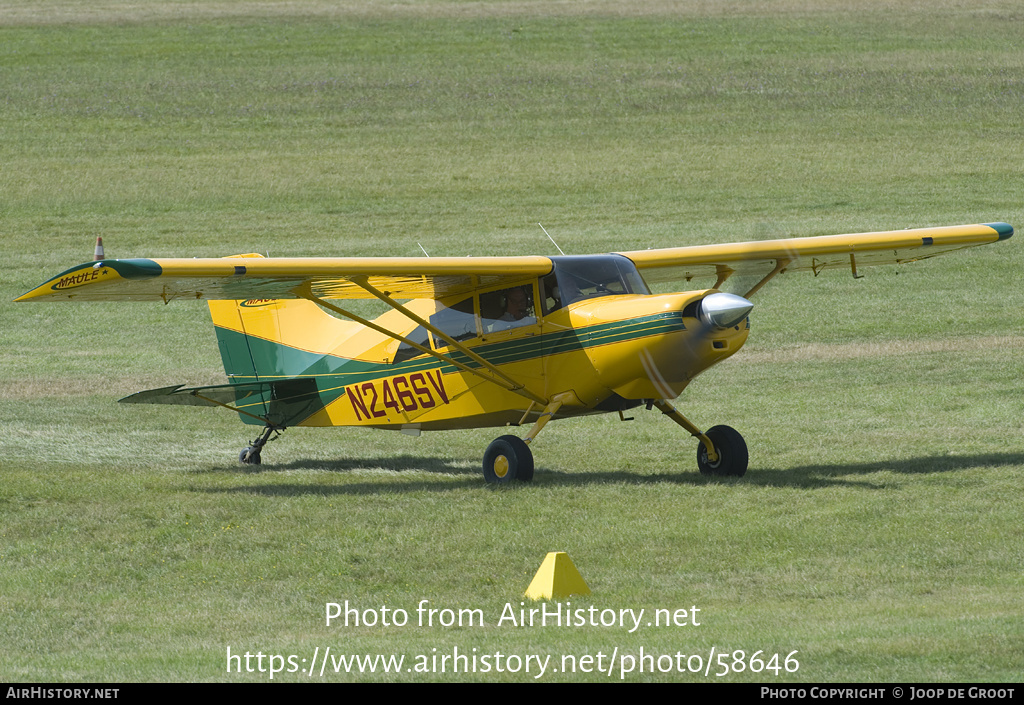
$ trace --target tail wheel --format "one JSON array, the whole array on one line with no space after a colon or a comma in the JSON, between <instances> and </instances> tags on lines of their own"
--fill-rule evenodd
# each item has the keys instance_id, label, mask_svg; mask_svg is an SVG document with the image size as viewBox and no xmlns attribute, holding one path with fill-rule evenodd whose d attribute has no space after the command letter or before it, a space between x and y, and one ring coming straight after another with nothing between
<instances>
[{"instance_id":1,"label":"tail wheel","mask_svg":"<svg viewBox=\"0 0 1024 705\"><path fill-rule=\"evenodd\" d=\"M527 482L533 480L534 470L534 463L532 453L526 443L516 436L506 435L495 440L488 446L483 459L483 472L486 482L494 484L506 484L515 480Z\"/></svg>"},{"instance_id":2,"label":"tail wheel","mask_svg":"<svg viewBox=\"0 0 1024 705\"><path fill-rule=\"evenodd\" d=\"M252 447L246 447L240 452L239 459L240 463L257 465L261 464L261 457L260 450Z\"/></svg>"},{"instance_id":3,"label":"tail wheel","mask_svg":"<svg viewBox=\"0 0 1024 705\"><path fill-rule=\"evenodd\" d=\"M748 468L748 452L746 444L741 434L730 426L720 425L711 428L706 433L719 456L717 461L713 463L708 460L708 454L703 442L698 445L697 461L700 472L705 475L742 477Z\"/></svg>"},{"instance_id":4,"label":"tail wheel","mask_svg":"<svg viewBox=\"0 0 1024 705\"><path fill-rule=\"evenodd\" d=\"M266 443L276 439L285 428L268 425L261 434L257 440L252 443L252 445L245 448L239 453L239 461L244 464L261 465L261 452Z\"/></svg>"}]
</instances>

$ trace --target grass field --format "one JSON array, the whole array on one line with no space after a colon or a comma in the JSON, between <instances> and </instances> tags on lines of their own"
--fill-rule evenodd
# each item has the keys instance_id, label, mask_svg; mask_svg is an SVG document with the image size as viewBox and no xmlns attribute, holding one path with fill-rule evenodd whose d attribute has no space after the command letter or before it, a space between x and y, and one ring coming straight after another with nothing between
<instances>
[{"instance_id":1,"label":"grass field","mask_svg":"<svg viewBox=\"0 0 1024 705\"><path fill-rule=\"evenodd\" d=\"M506 657L551 656L543 681L619 681L624 656L729 653L744 650L743 672L628 672L623 681L1019 681L1024 668L1024 532L1020 500L1024 486L1024 335L1021 238L909 266L780 278L754 298L753 331L745 350L692 384L678 404L698 425L734 425L748 440L752 467L740 480L707 479L696 472L696 444L656 411L554 423L535 442L536 482L503 490L483 485L478 463L495 429L407 436L347 429L291 429L266 449L259 469L235 461L252 431L225 411L115 404L126 393L169 384L220 383L224 378L205 305L12 305L13 298L65 268L89 259L97 235L111 257L273 255L555 254L538 221L571 253L993 221L1024 227L1021 168L1024 159L1024 19L1015 2L811 2L315 2L0 2L0 220L6 272L0 283L0 681L268 681L269 672L228 672L227 652L293 655L302 672L316 653L404 655L401 673L278 673L273 680L530 681L539 673ZM574 609L700 609L700 626L526 627L496 624L507 602L515 608L546 552L567 550L593 590ZM362 610L407 610L406 626L326 626L325 603L346 601ZM505 657L503 672L417 672L414 665L455 651ZM418 626L416 608L423 599L434 609L480 610L486 625ZM796 672L750 671L750 657L759 652L799 661ZM562 658L600 654L613 673L564 672Z\"/></svg>"}]
</instances>

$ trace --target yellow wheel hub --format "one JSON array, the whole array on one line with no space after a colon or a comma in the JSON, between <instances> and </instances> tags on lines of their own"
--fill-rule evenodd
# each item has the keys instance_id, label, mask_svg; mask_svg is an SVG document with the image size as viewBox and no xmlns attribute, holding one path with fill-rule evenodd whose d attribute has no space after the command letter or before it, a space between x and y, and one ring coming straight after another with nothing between
<instances>
[{"instance_id":1,"label":"yellow wheel hub","mask_svg":"<svg viewBox=\"0 0 1024 705\"><path fill-rule=\"evenodd\" d=\"M507 474L509 470L509 462L505 455L499 455L494 459L493 469L496 476L503 479Z\"/></svg>"}]
</instances>

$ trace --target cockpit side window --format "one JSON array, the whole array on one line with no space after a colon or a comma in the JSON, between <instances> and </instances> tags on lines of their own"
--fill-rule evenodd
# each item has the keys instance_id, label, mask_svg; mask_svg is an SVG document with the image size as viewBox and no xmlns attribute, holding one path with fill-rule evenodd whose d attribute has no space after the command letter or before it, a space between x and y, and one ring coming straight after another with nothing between
<instances>
[{"instance_id":1,"label":"cockpit side window","mask_svg":"<svg viewBox=\"0 0 1024 705\"><path fill-rule=\"evenodd\" d=\"M481 324L486 333L495 332L537 323L534 300L534 289L532 285L523 285L485 293L480 295Z\"/></svg>"},{"instance_id":2,"label":"cockpit side window","mask_svg":"<svg viewBox=\"0 0 1024 705\"><path fill-rule=\"evenodd\" d=\"M516 328L536 323L535 290L531 283L483 293L478 296L480 316L479 325L477 315L477 297L470 296L454 304L446 306L439 305L437 312L428 317L430 324L457 342L465 341L483 334ZM437 335L433 335L423 326L417 326L406 338L425 347L429 346L436 350L450 346L446 340ZM409 343L402 342L396 351L394 362L401 362L425 354Z\"/></svg>"}]
</instances>

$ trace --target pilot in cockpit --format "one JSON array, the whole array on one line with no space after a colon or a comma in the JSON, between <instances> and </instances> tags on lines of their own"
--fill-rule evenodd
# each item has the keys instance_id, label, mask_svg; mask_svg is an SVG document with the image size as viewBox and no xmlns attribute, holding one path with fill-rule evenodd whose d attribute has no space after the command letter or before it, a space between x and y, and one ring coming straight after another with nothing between
<instances>
[{"instance_id":1,"label":"pilot in cockpit","mask_svg":"<svg viewBox=\"0 0 1024 705\"><path fill-rule=\"evenodd\" d=\"M491 294L481 296L481 307L484 311L487 297L500 300L502 306L498 310L504 312L496 318L492 319L488 322L488 315L484 314L485 331L493 332L511 329L536 323L536 319L533 310L532 287L519 286Z\"/></svg>"},{"instance_id":2,"label":"pilot in cockpit","mask_svg":"<svg viewBox=\"0 0 1024 705\"><path fill-rule=\"evenodd\" d=\"M530 306L529 300L525 290L521 287L517 287L509 290L506 296L506 310L499 320L509 322L518 321L522 320L528 315Z\"/></svg>"}]
</instances>

